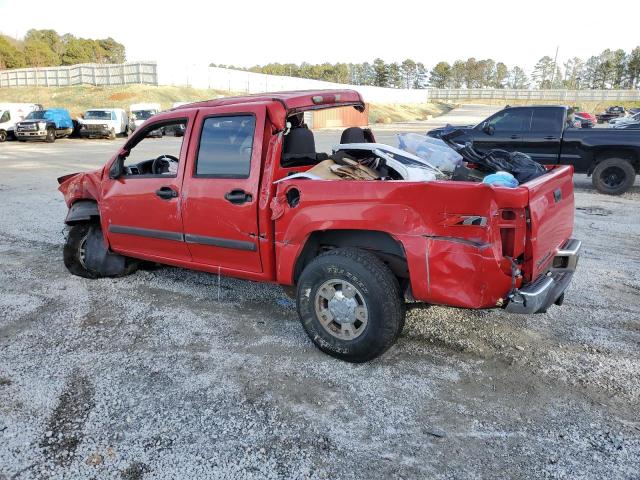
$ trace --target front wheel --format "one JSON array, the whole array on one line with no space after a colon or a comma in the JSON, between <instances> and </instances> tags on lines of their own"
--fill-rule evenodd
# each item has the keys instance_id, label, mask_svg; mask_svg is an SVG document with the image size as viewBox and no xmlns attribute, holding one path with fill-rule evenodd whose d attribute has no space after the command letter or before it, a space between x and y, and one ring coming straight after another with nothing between
<instances>
[{"instance_id":1,"label":"front wheel","mask_svg":"<svg viewBox=\"0 0 640 480\"><path fill-rule=\"evenodd\" d=\"M297 304L300 320L307 334L320 350L339 359L355 363L366 362L384 353L393 343L402 329L404 313L403 302L398 283L392 272L378 257L367 251L351 248L338 248L330 251L314 259L303 271L297 286Z\"/></svg>"},{"instance_id":2,"label":"front wheel","mask_svg":"<svg viewBox=\"0 0 640 480\"><path fill-rule=\"evenodd\" d=\"M0 143L2 143L6 141L8 136L6 131L4 130L0 130Z\"/></svg>"},{"instance_id":3,"label":"front wheel","mask_svg":"<svg viewBox=\"0 0 640 480\"><path fill-rule=\"evenodd\" d=\"M45 140L47 143L51 143L55 142L56 138L55 129L51 128L50 127L47 131L46 135Z\"/></svg>"},{"instance_id":4,"label":"front wheel","mask_svg":"<svg viewBox=\"0 0 640 480\"><path fill-rule=\"evenodd\" d=\"M96 272L87 268L85 263L87 239L93 224L79 224L73 226L69 231L63 251L63 257L65 266L72 274L86 278L94 279L100 277Z\"/></svg>"},{"instance_id":5,"label":"front wheel","mask_svg":"<svg viewBox=\"0 0 640 480\"><path fill-rule=\"evenodd\" d=\"M599 162L593 172L592 181L595 188L602 193L612 195L619 195L629 190L634 185L636 173L635 169L628 160L619 158L610 158Z\"/></svg>"},{"instance_id":6,"label":"front wheel","mask_svg":"<svg viewBox=\"0 0 640 480\"><path fill-rule=\"evenodd\" d=\"M114 128L111 128L109 132L108 138L111 140L114 140L116 137L116 133Z\"/></svg>"}]
</instances>

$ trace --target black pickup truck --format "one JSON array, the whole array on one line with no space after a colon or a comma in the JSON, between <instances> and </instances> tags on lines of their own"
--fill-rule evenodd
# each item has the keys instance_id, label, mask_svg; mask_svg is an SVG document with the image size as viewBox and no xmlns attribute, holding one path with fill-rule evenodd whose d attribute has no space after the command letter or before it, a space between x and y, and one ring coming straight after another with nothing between
<instances>
[{"instance_id":1,"label":"black pickup truck","mask_svg":"<svg viewBox=\"0 0 640 480\"><path fill-rule=\"evenodd\" d=\"M636 175L640 169L640 131L625 129L584 129L571 127L572 122L567 122L568 108L563 106L518 106L504 108L477 125L457 127L464 133L454 139L458 143L472 142L475 149L482 151L496 148L526 153L539 163L573 165L576 173L585 173L592 176L593 185L599 192L615 195L623 193L633 186ZM445 128L437 128L426 133L430 136L438 138Z\"/></svg>"}]
</instances>

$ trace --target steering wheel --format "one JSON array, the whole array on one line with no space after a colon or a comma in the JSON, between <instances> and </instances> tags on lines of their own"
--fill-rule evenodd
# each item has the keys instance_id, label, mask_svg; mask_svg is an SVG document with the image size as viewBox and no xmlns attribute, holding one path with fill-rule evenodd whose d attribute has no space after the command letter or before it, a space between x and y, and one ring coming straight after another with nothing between
<instances>
[{"instance_id":1,"label":"steering wheel","mask_svg":"<svg viewBox=\"0 0 640 480\"><path fill-rule=\"evenodd\" d=\"M156 175L166 173L162 171L162 163L169 165L169 162L174 162L178 163L179 159L174 156L166 154L163 154L154 159L151 167L152 173Z\"/></svg>"}]
</instances>

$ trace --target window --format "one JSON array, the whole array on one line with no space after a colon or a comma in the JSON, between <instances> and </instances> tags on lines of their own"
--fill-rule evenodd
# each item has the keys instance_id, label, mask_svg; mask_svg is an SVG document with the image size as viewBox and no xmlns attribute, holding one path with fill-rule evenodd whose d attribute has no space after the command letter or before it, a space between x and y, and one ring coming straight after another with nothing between
<instances>
[{"instance_id":1,"label":"window","mask_svg":"<svg viewBox=\"0 0 640 480\"><path fill-rule=\"evenodd\" d=\"M177 176L181 150L184 136L173 135L175 130L185 131L187 120L178 120L170 122L164 122L156 127L147 128L145 137L132 147L124 162L125 175L133 177L141 175Z\"/></svg>"},{"instance_id":2,"label":"window","mask_svg":"<svg viewBox=\"0 0 640 480\"><path fill-rule=\"evenodd\" d=\"M0 123L4 123L9 121L10 119L10 113L7 109L6 111L4 111L0 117Z\"/></svg>"},{"instance_id":3,"label":"window","mask_svg":"<svg viewBox=\"0 0 640 480\"><path fill-rule=\"evenodd\" d=\"M537 108L533 110L533 117L531 129L532 132L541 132L550 134L560 131L563 120L563 109L559 108Z\"/></svg>"},{"instance_id":4,"label":"window","mask_svg":"<svg viewBox=\"0 0 640 480\"><path fill-rule=\"evenodd\" d=\"M213 176L225 178L248 178L250 171L250 163L253 146L253 139L255 127L255 117L250 115L210 117L204 120L201 134L196 166L196 176Z\"/></svg>"},{"instance_id":5,"label":"window","mask_svg":"<svg viewBox=\"0 0 640 480\"><path fill-rule=\"evenodd\" d=\"M513 131L515 132L528 130L530 126L531 115L531 111L527 109L507 109L497 114L489 120L489 124L494 127L496 132L509 131Z\"/></svg>"}]
</instances>

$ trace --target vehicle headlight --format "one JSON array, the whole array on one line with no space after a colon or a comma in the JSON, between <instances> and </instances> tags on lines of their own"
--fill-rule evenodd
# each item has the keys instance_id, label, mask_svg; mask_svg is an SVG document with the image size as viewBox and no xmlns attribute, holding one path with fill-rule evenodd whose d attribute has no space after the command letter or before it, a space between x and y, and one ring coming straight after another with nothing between
<instances>
[{"instance_id":1,"label":"vehicle headlight","mask_svg":"<svg viewBox=\"0 0 640 480\"><path fill-rule=\"evenodd\" d=\"M41 130L46 128L46 122L38 122L38 128Z\"/></svg>"}]
</instances>

